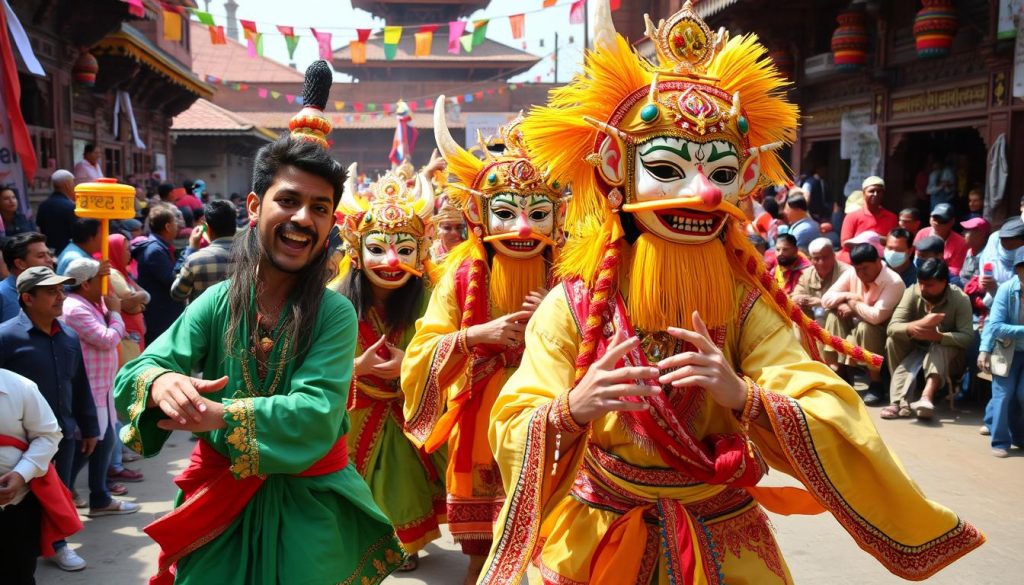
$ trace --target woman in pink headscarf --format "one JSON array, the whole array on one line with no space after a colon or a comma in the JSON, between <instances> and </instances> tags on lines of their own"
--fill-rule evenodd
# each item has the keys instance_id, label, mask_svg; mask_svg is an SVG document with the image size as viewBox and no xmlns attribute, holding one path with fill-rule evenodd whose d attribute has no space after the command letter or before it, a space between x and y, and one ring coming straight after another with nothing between
<instances>
[{"instance_id":1,"label":"woman in pink headscarf","mask_svg":"<svg viewBox=\"0 0 1024 585\"><path fill-rule=\"evenodd\" d=\"M122 305L122 314L127 335L124 341L135 341L138 345L138 352L132 352L133 348L126 352L133 355L122 356L122 363L127 358L133 358L144 349L144 341L145 327L143 312L150 299L150 295L136 283L129 265L132 261L127 240L122 234L111 234L109 239L110 285L114 293L120 298ZM126 351L126 344L122 344L122 351Z\"/></svg>"}]
</instances>

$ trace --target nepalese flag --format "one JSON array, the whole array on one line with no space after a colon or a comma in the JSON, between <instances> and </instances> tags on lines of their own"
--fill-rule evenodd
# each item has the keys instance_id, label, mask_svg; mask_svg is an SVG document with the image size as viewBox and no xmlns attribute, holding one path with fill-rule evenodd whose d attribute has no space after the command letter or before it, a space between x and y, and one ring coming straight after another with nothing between
<instances>
[{"instance_id":1,"label":"nepalese flag","mask_svg":"<svg viewBox=\"0 0 1024 585\"><path fill-rule=\"evenodd\" d=\"M389 155L389 159L393 165L398 165L410 158L418 135L418 131L412 124L412 117L411 112L407 104L400 100L396 105L396 109L397 123L392 148Z\"/></svg>"}]
</instances>

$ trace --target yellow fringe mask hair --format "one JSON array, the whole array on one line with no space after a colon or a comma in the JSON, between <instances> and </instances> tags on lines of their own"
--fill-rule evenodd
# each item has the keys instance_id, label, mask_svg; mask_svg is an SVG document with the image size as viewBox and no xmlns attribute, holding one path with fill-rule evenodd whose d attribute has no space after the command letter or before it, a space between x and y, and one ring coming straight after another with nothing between
<instances>
[{"instance_id":1,"label":"yellow fringe mask hair","mask_svg":"<svg viewBox=\"0 0 1024 585\"><path fill-rule=\"evenodd\" d=\"M538 255L528 258L515 258L502 254L493 254L490 268L489 299L497 315L507 315L521 310L526 295L535 290L547 286L548 265L544 255Z\"/></svg>"}]
</instances>

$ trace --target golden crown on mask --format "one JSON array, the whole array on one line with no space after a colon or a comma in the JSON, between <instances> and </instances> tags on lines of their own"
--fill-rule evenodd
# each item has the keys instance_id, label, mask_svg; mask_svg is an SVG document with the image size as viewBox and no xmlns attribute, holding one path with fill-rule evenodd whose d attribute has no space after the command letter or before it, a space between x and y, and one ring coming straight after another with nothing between
<instances>
[{"instance_id":1,"label":"golden crown on mask","mask_svg":"<svg viewBox=\"0 0 1024 585\"><path fill-rule=\"evenodd\" d=\"M349 169L348 180L338 207L344 218L341 228L345 251L352 260L358 262L363 237L371 232L389 234L402 233L411 235L417 239L421 264L431 241L432 231L432 217L434 213L434 195L432 186L425 177L416 175L414 186L410 187L406 179L393 170L387 172L373 183L369 197L364 197L357 191L355 183L357 165L353 162ZM417 270L422 270L422 266L416 266Z\"/></svg>"},{"instance_id":2,"label":"golden crown on mask","mask_svg":"<svg viewBox=\"0 0 1024 585\"><path fill-rule=\"evenodd\" d=\"M435 133L440 151L447 163L447 171L457 179L447 185L446 193L452 205L465 213L472 200L479 212L475 217L481 221L474 221L474 216L466 216L469 223L479 227L483 217L483 201L499 193L528 194L539 194L549 197L556 206L560 205L564 198L562 186L557 180L549 181L549 173L540 171L528 154L520 125L523 120L521 115L499 128L498 135L488 142L478 133L479 150L483 156L482 160L457 144L448 130L444 111L445 95L437 99L434 115ZM488 146L499 143L505 148L501 154L494 154Z\"/></svg>"}]
</instances>

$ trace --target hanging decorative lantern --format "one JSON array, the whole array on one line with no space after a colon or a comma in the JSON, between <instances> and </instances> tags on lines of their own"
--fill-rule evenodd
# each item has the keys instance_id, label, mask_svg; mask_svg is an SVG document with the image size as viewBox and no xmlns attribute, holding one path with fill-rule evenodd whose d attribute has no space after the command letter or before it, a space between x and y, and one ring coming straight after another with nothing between
<instances>
[{"instance_id":1,"label":"hanging decorative lantern","mask_svg":"<svg viewBox=\"0 0 1024 585\"><path fill-rule=\"evenodd\" d=\"M916 50L919 57L924 58L939 58L947 56L950 52L958 27L958 22L954 5L952 0L922 0L923 7L916 15L913 31L916 43Z\"/></svg>"},{"instance_id":2,"label":"hanging decorative lantern","mask_svg":"<svg viewBox=\"0 0 1024 585\"><path fill-rule=\"evenodd\" d=\"M865 25L865 13L858 10L847 10L840 13L837 18L838 26L834 32L831 41L834 63L837 70L844 72L854 71L865 65L867 58L868 37Z\"/></svg>"},{"instance_id":3,"label":"hanging decorative lantern","mask_svg":"<svg viewBox=\"0 0 1024 585\"><path fill-rule=\"evenodd\" d=\"M82 51L73 66L72 73L74 82L88 88L94 87L99 66L97 59L88 51Z\"/></svg>"},{"instance_id":4,"label":"hanging decorative lantern","mask_svg":"<svg viewBox=\"0 0 1024 585\"><path fill-rule=\"evenodd\" d=\"M794 78L794 68L795 64L793 56L790 51L783 49L776 49L769 52L769 57L774 63L779 72L784 76L791 80Z\"/></svg>"}]
</instances>

